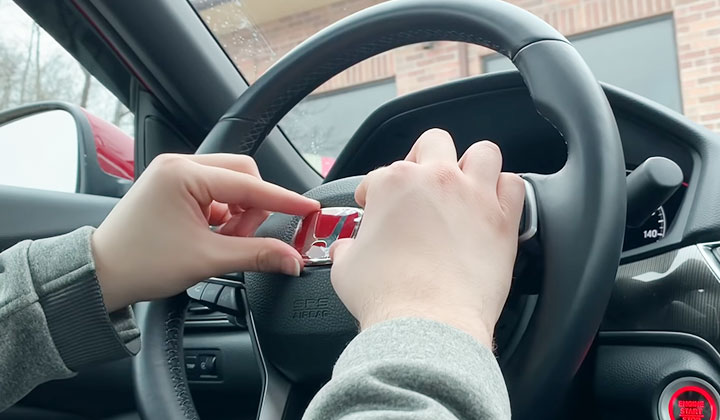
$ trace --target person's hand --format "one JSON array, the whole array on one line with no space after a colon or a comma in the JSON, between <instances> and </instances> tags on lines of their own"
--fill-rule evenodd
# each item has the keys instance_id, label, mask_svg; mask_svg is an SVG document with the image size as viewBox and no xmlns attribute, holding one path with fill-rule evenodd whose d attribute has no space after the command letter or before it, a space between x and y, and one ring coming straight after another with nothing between
<instances>
[{"instance_id":1,"label":"person's hand","mask_svg":"<svg viewBox=\"0 0 720 420\"><path fill-rule=\"evenodd\" d=\"M355 194L356 201L366 209L356 238L337 241L330 249L333 260L331 279L338 296L365 329L378 322L399 317L418 317L436 320L466 331L488 347L492 346L493 331L509 292L518 239L518 232L525 192L522 179L515 174L501 173L502 158L498 146L488 141L476 143L469 148L459 162L452 138L444 130L434 129L423 134L417 141L406 159L372 172L365 177Z\"/></svg>"},{"instance_id":2,"label":"person's hand","mask_svg":"<svg viewBox=\"0 0 720 420\"><path fill-rule=\"evenodd\" d=\"M293 247L277 239L250 237L271 212L305 215L320 209L318 202L261 180L256 164L250 157L230 154L209 155L162 155L156 158L92 236L92 248L98 280L109 312L139 301L171 296L210 276L239 271L275 271L298 276L303 266L302 258ZM209 225L220 226L216 231L209 230Z\"/></svg>"}]
</instances>

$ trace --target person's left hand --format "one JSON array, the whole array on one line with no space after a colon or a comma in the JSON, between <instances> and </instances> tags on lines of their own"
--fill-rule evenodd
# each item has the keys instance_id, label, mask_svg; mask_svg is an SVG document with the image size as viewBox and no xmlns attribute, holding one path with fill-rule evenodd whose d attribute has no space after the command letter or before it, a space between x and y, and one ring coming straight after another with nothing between
<instances>
[{"instance_id":1,"label":"person's left hand","mask_svg":"<svg viewBox=\"0 0 720 420\"><path fill-rule=\"evenodd\" d=\"M212 155L162 155L156 158L92 236L92 250L98 277L108 313L136 302L171 296L208 277L236 271L275 271L298 276L303 266L303 259L293 247L277 239L250 237L272 211L304 216L321 208L318 202L261 180L256 164L249 156L216 153ZM209 230L209 225L220 226L216 231Z\"/></svg>"}]
</instances>

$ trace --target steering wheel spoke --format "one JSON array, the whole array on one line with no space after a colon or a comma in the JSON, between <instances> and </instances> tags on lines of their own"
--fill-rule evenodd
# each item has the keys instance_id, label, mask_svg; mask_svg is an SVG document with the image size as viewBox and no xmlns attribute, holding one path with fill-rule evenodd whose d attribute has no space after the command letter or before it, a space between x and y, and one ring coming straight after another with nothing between
<instances>
[{"instance_id":1,"label":"steering wheel spoke","mask_svg":"<svg viewBox=\"0 0 720 420\"><path fill-rule=\"evenodd\" d=\"M538 231L538 210L535 189L530 181L524 178L525 192L525 196L523 212L520 223L518 240L520 244L522 244L535 238Z\"/></svg>"}]
</instances>

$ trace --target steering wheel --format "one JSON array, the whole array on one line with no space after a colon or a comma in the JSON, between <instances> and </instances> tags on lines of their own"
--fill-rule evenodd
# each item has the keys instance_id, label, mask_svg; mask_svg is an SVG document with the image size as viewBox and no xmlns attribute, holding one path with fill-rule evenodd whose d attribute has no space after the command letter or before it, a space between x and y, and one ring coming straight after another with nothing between
<instances>
[{"instance_id":1,"label":"steering wheel","mask_svg":"<svg viewBox=\"0 0 720 420\"><path fill-rule=\"evenodd\" d=\"M510 58L521 74L538 112L557 128L567 143L567 162L561 170L551 175L525 174L525 178L535 190L539 241L543 271L536 308L515 350L502 367L509 388L514 418L551 418L594 339L608 301L619 262L624 230L626 200L624 162L617 125L603 91L582 58L561 34L540 19L519 8L499 0L396 0L371 7L337 22L302 43L274 65L242 95L218 121L199 148L198 153L254 153L274 126L300 101L332 76L369 57L406 44L443 40L460 41L486 46ZM249 324L264 375L264 387L259 419L291 418L302 413L290 403L293 390L327 379L336 357L357 332L357 324L334 293L330 281L330 270L328 266L306 269L300 279L291 279L279 274L244 273L244 280L225 283L236 285L247 310ZM181 296L150 303L142 317L143 349L135 361L134 371L137 399L142 416L154 420L197 419L184 372L182 333L187 297ZM324 206L357 206L352 195L359 181L358 177L330 181L305 193ZM258 236L270 236L290 241L298 223L296 216L272 215L258 231ZM302 316L308 304L321 308L313 316Z\"/></svg>"}]
</instances>

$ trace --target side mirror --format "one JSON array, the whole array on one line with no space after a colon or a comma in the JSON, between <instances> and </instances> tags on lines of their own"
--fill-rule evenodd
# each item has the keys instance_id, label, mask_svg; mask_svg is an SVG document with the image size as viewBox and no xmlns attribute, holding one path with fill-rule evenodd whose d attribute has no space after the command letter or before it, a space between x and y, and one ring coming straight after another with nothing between
<instances>
[{"instance_id":1,"label":"side mirror","mask_svg":"<svg viewBox=\"0 0 720 420\"><path fill-rule=\"evenodd\" d=\"M134 143L132 138L113 125L87 112L79 106L62 102L42 102L16 108L0 113L0 184L24 187L118 197L123 196L132 184L134 167Z\"/></svg>"}]
</instances>

